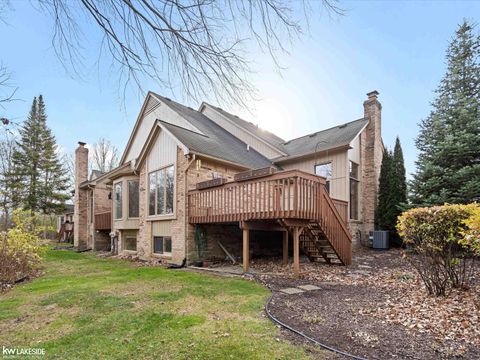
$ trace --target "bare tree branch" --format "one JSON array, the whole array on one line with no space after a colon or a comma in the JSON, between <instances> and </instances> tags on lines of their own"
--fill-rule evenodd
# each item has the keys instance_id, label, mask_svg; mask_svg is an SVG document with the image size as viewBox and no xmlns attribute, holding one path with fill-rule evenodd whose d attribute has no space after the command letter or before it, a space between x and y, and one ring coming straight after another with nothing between
<instances>
[{"instance_id":1,"label":"bare tree branch","mask_svg":"<svg viewBox=\"0 0 480 360\"><path fill-rule=\"evenodd\" d=\"M5 104L12 101L16 100L14 97L17 90L11 83L11 75L7 68L0 63L0 110L6 110L5 109ZM5 115L1 115L3 111L0 114L0 121L3 125L7 125L11 122Z\"/></svg>"},{"instance_id":2,"label":"bare tree branch","mask_svg":"<svg viewBox=\"0 0 480 360\"><path fill-rule=\"evenodd\" d=\"M142 90L146 79L153 79L160 87L167 87L173 91L179 90L187 96L196 99L213 96L220 101L243 103L254 91L250 81L251 65L246 55L246 43L253 38L263 50L270 54L276 65L280 67L277 57L278 52L287 52L286 43L296 38L301 32L301 21L297 19L296 3L285 0L81 0L77 1L61 0L38 0L41 5L53 18L55 30L53 40L55 50L65 67L77 74L83 66L82 45L86 44L82 29L83 23L78 20L83 15L92 20L103 39L98 48L99 61L105 56L112 61L112 67L119 75L119 84L125 90L128 85L133 85ZM341 15L342 11L335 0L321 0L323 11L329 14Z\"/></svg>"},{"instance_id":3,"label":"bare tree branch","mask_svg":"<svg viewBox=\"0 0 480 360\"><path fill-rule=\"evenodd\" d=\"M100 171L103 173L110 171L118 165L119 159L119 155L118 148L109 141L104 138L100 138L93 146L92 151L92 169Z\"/></svg>"}]
</instances>

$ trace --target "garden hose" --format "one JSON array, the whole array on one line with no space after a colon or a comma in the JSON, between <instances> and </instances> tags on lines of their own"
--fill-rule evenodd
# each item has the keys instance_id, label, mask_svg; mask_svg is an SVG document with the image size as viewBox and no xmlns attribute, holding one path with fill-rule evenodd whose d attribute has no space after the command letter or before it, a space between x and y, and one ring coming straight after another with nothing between
<instances>
[{"instance_id":1,"label":"garden hose","mask_svg":"<svg viewBox=\"0 0 480 360\"><path fill-rule=\"evenodd\" d=\"M359 357L340 350L320 342L315 339L292 327L284 323L280 320L271 314L270 309L269 311L269 306L273 298L273 292L265 305L265 311L268 317L275 323L286 329L291 331L296 334L299 335L308 340L325 349L333 352L353 359L360 360L368 360L365 358Z\"/></svg>"}]
</instances>

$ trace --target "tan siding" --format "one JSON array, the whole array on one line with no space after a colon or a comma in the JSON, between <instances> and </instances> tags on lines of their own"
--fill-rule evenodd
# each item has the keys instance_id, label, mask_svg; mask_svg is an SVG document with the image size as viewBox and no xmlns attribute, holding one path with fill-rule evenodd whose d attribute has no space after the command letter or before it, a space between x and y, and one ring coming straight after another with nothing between
<instances>
[{"instance_id":1,"label":"tan siding","mask_svg":"<svg viewBox=\"0 0 480 360\"><path fill-rule=\"evenodd\" d=\"M152 111L145 115L141 118L135 135L132 140L127 154L124 161L127 162L138 157L145 143L154 123L157 119L197 132L201 133L201 132L167 105L162 102Z\"/></svg>"},{"instance_id":2,"label":"tan siding","mask_svg":"<svg viewBox=\"0 0 480 360\"><path fill-rule=\"evenodd\" d=\"M238 138L268 158L271 159L284 155L278 151L252 135L248 132L241 128L237 126L220 114L213 109L208 106L206 106L202 109L202 113L208 117L213 121Z\"/></svg>"},{"instance_id":3,"label":"tan siding","mask_svg":"<svg viewBox=\"0 0 480 360\"><path fill-rule=\"evenodd\" d=\"M153 221L152 223L151 221L152 227L152 236L171 236L172 232L171 228L172 222L170 221Z\"/></svg>"},{"instance_id":4,"label":"tan siding","mask_svg":"<svg viewBox=\"0 0 480 360\"><path fill-rule=\"evenodd\" d=\"M298 169L310 173L314 174L314 168L315 164L320 164L328 162L332 162L331 197L338 199L348 201L349 192L348 191L348 162L347 151L338 151L334 153L318 155L319 156L300 160L295 162L290 162L287 164L280 164L286 170Z\"/></svg>"},{"instance_id":5,"label":"tan siding","mask_svg":"<svg viewBox=\"0 0 480 360\"><path fill-rule=\"evenodd\" d=\"M161 131L153 145L147 157L147 164L149 171L155 170L168 165L176 163L177 150L177 146L174 140L168 134L163 131Z\"/></svg>"}]
</instances>

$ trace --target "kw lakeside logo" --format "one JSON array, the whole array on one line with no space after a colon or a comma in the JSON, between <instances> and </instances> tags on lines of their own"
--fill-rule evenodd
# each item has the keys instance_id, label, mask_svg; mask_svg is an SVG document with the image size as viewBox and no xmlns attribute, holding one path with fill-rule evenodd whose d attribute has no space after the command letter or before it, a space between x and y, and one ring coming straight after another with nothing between
<instances>
[{"instance_id":1,"label":"kw lakeside logo","mask_svg":"<svg viewBox=\"0 0 480 360\"><path fill-rule=\"evenodd\" d=\"M45 354L45 349L43 348L22 348L10 347L2 346L2 353L3 357L24 356L44 356Z\"/></svg>"}]
</instances>

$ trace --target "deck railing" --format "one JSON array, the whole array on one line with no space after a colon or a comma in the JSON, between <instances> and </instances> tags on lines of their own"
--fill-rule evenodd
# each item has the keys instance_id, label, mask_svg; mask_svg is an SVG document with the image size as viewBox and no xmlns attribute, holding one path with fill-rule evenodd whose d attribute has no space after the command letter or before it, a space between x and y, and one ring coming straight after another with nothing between
<instances>
[{"instance_id":1,"label":"deck railing","mask_svg":"<svg viewBox=\"0 0 480 360\"><path fill-rule=\"evenodd\" d=\"M346 223L348 209L347 202L330 198L325 186L325 179L320 177L297 170L292 170L277 173L261 178L238 182L229 182L217 187L200 190L193 190L189 192L189 221L196 224L271 219L299 219L319 222L323 230L338 255L348 264L351 256L351 236L348 230Z\"/></svg>"},{"instance_id":2,"label":"deck railing","mask_svg":"<svg viewBox=\"0 0 480 360\"><path fill-rule=\"evenodd\" d=\"M109 230L111 229L112 215L110 211L107 212L95 213L95 230Z\"/></svg>"},{"instance_id":3,"label":"deck railing","mask_svg":"<svg viewBox=\"0 0 480 360\"><path fill-rule=\"evenodd\" d=\"M348 219L348 202L346 201L333 198L331 198L332 201L338 211L340 216L345 223L347 223Z\"/></svg>"}]
</instances>

